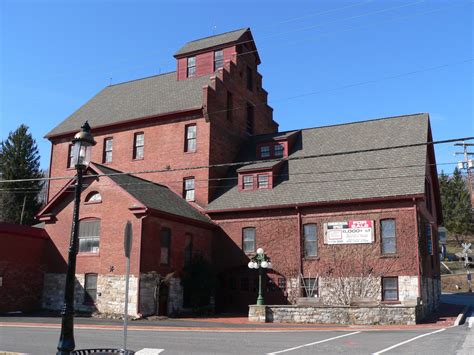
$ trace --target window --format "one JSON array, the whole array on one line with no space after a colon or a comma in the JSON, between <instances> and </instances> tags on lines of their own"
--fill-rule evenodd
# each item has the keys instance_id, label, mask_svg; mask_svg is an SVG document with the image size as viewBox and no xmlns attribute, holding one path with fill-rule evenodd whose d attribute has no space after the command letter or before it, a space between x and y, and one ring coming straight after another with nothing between
<instances>
[{"instance_id":1,"label":"window","mask_svg":"<svg viewBox=\"0 0 474 355\"><path fill-rule=\"evenodd\" d=\"M243 228L243 244L242 242L243 247L243 251L246 253L251 253L255 252L255 228L253 227L246 227L248 228Z\"/></svg>"},{"instance_id":2,"label":"window","mask_svg":"<svg viewBox=\"0 0 474 355\"><path fill-rule=\"evenodd\" d=\"M187 233L185 237L185 241L184 258L184 265L187 266L191 264L192 259L193 241L193 237L192 235Z\"/></svg>"},{"instance_id":3,"label":"window","mask_svg":"<svg viewBox=\"0 0 474 355\"><path fill-rule=\"evenodd\" d=\"M232 120L233 116L233 97L232 93L228 92L227 93L227 110L226 114L227 120Z\"/></svg>"},{"instance_id":4,"label":"window","mask_svg":"<svg viewBox=\"0 0 474 355\"><path fill-rule=\"evenodd\" d=\"M257 179L258 187L259 188L268 188L269 186L269 176L265 174L266 175L258 175L258 181Z\"/></svg>"},{"instance_id":5,"label":"window","mask_svg":"<svg viewBox=\"0 0 474 355\"><path fill-rule=\"evenodd\" d=\"M171 230L168 228L162 228L161 233L161 247L160 264L164 265L168 265L171 263L170 262Z\"/></svg>"},{"instance_id":6,"label":"window","mask_svg":"<svg viewBox=\"0 0 474 355\"><path fill-rule=\"evenodd\" d=\"M302 284L303 285L301 285L303 297L318 297L318 282L317 278L303 278L302 280L301 278Z\"/></svg>"},{"instance_id":7,"label":"window","mask_svg":"<svg viewBox=\"0 0 474 355\"><path fill-rule=\"evenodd\" d=\"M252 135L254 130L254 107L249 103L247 103L246 110L246 133L250 135Z\"/></svg>"},{"instance_id":8,"label":"window","mask_svg":"<svg viewBox=\"0 0 474 355\"><path fill-rule=\"evenodd\" d=\"M385 301L398 301L398 277L383 277L382 280L382 300Z\"/></svg>"},{"instance_id":9,"label":"window","mask_svg":"<svg viewBox=\"0 0 474 355\"><path fill-rule=\"evenodd\" d=\"M100 235L100 220L96 219L91 220L83 220L79 222L79 253L96 253L99 251Z\"/></svg>"},{"instance_id":10,"label":"window","mask_svg":"<svg viewBox=\"0 0 474 355\"><path fill-rule=\"evenodd\" d=\"M277 157L282 157L284 152L284 146L281 144L276 144L274 147L274 156Z\"/></svg>"},{"instance_id":11,"label":"window","mask_svg":"<svg viewBox=\"0 0 474 355\"><path fill-rule=\"evenodd\" d=\"M253 176L251 175L247 175L243 176L243 189L245 190L249 190L253 189Z\"/></svg>"},{"instance_id":12,"label":"window","mask_svg":"<svg viewBox=\"0 0 474 355\"><path fill-rule=\"evenodd\" d=\"M86 196L85 202L90 203L98 203L102 201L100 193L96 191L94 191L90 193Z\"/></svg>"},{"instance_id":13,"label":"window","mask_svg":"<svg viewBox=\"0 0 474 355\"><path fill-rule=\"evenodd\" d=\"M74 168L73 162L74 160L73 144L69 144L68 149L68 154L67 167L70 168Z\"/></svg>"},{"instance_id":14,"label":"window","mask_svg":"<svg viewBox=\"0 0 474 355\"><path fill-rule=\"evenodd\" d=\"M279 278L278 279L278 287L283 291L287 290L286 289L286 279L281 277Z\"/></svg>"},{"instance_id":15,"label":"window","mask_svg":"<svg viewBox=\"0 0 474 355\"><path fill-rule=\"evenodd\" d=\"M185 152L195 152L196 150L196 140L197 142L196 133L196 129L197 129L195 124L191 124L193 125L187 125L185 128Z\"/></svg>"},{"instance_id":16,"label":"window","mask_svg":"<svg viewBox=\"0 0 474 355\"><path fill-rule=\"evenodd\" d=\"M196 72L196 58L194 57L191 57L187 58L187 77L191 77L195 76Z\"/></svg>"},{"instance_id":17,"label":"window","mask_svg":"<svg viewBox=\"0 0 474 355\"><path fill-rule=\"evenodd\" d=\"M253 75L252 70L251 68L247 66L246 73L247 85L247 89L251 91L253 90Z\"/></svg>"},{"instance_id":18,"label":"window","mask_svg":"<svg viewBox=\"0 0 474 355\"><path fill-rule=\"evenodd\" d=\"M428 223L426 223L425 226L425 232L427 243L427 250L429 255L433 255L433 249L432 240L431 225Z\"/></svg>"},{"instance_id":19,"label":"window","mask_svg":"<svg viewBox=\"0 0 474 355\"><path fill-rule=\"evenodd\" d=\"M106 138L104 141L104 145L103 162L106 163L111 163L112 161L113 140L113 139L114 138Z\"/></svg>"},{"instance_id":20,"label":"window","mask_svg":"<svg viewBox=\"0 0 474 355\"><path fill-rule=\"evenodd\" d=\"M261 158L265 158L270 157L270 147L268 146L261 146L260 149L260 154Z\"/></svg>"},{"instance_id":21,"label":"window","mask_svg":"<svg viewBox=\"0 0 474 355\"><path fill-rule=\"evenodd\" d=\"M133 158L136 159L143 159L144 155L144 133L140 132L142 133L135 133L134 138L134 143Z\"/></svg>"},{"instance_id":22,"label":"window","mask_svg":"<svg viewBox=\"0 0 474 355\"><path fill-rule=\"evenodd\" d=\"M85 284L84 303L86 304L90 304L94 303L97 299L97 274L93 274L91 273L89 274L85 274Z\"/></svg>"},{"instance_id":23,"label":"window","mask_svg":"<svg viewBox=\"0 0 474 355\"><path fill-rule=\"evenodd\" d=\"M381 248L382 254L391 254L396 253L396 224L394 219L387 219L381 221L381 244L382 242Z\"/></svg>"},{"instance_id":24,"label":"window","mask_svg":"<svg viewBox=\"0 0 474 355\"><path fill-rule=\"evenodd\" d=\"M305 257L308 257L317 256L317 228L316 224L306 224L303 226L304 238L304 253Z\"/></svg>"},{"instance_id":25,"label":"window","mask_svg":"<svg viewBox=\"0 0 474 355\"><path fill-rule=\"evenodd\" d=\"M224 61L223 50L218 50L214 52L214 71L216 71L218 69L223 67L224 63Z\"/></svg>"},{"instance_id":26,"label":"window","mask_svg":"<svg viewBox=\"0 0 474 355\"><path fill-rule=\"evenodd\" d=\"M195 199L195 181L194 177L187 177L189 178L184 178L183 183L183 190L184 188L183 197L188 201L194 201Z\"/></svg>"},{"instance_id":27,"label":"window","mask_svg":"<svg viewBox=\"0 0 474 355\"><path fill-rule=\"evenodd\" d=\"M432 200L431 189L431 185L428 179L425 179L425 192L426 206L429 212L432 213Z\"/></svg>"}]
</instances>

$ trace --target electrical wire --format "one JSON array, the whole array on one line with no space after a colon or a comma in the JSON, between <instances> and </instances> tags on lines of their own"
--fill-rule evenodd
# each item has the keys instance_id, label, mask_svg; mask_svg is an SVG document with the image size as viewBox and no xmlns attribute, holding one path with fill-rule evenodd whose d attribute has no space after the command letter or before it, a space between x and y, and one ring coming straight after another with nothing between
<instances>
[{"instance_id":1,"label":"electrical wire","mask_svg":"<svg viewBox=\"0 0 474 355\"><path fill-rule=\"evenodd\" d=\"M263 160L266 162L274 162L300 160L328 157L348 155L380 151L386 151L396 149L408 148L433 145L450 143L462 141L473 140L474 137L462 137L460 138L448 139L429 142L425 142L397 145L389 147L384 147L354 150L329 153L314 154L299 156L289 156L285 158L269 159ZM256 164L257 163L262 163L262 160L252 160L250 161L244 161L228 163L205 165L168 169L156 169L133 172L122 172L107 174L100 174L96 176L99 176L136 175L142 174L181 171L187 171L223 167L227 167ZM4 183L51 180L71 180L70 176L65 177L56 177L24 179L0 180L0 184Z\"/></svg>"}]
</instances>

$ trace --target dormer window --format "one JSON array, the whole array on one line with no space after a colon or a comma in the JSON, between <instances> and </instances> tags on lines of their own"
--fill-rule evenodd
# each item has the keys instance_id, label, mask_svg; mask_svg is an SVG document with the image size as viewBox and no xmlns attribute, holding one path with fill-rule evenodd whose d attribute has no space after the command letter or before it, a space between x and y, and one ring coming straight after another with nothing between
<instances>
[{"instance_id":1,"label":"dormer window","mask_svg":"<svg viewBox=\"0 0 474 355\"><path fill-rule=\"evenodd\" d=\"M257 184L258 182L258 188L261 189L265 188L269 188L269 175L267 174L259 174Z\"/></svg>"},{"instance_id":2,"label":"dormer window","mask_svg":"<svg viewBox=\"0 0 474 355\"><path fill-rule=\"evenodd\" d=\"M274 156L277 157L282 157L284 154L284 146L281 144L278 144L274 145Z\"/></svg>"},{"instance_id":3,"label":"dormer window","mask_svg":"<svg viewBox=\"0 0 474 355\"><path fill-rule=\"evenodd\" d=\"M266 146L261 146L260 149L260 155L262 158L266 158L270 157L270 146L264 145Z\"/></svg>"},{"instance_id":4,"label":"dormer window","mask_svg":"<svg viewBox=\"0 0 474 355\"><path fill-rule=\"evenodd\" d=\"M187 60L187 77L192 77L196 75L196 57L188 57Z\"/></svg>"},{"instance_id":5,"label":"dormer window","mask_svg":"<svg viewBox=\"0 0 474 355\"><path fill-rule=\"evenodd\" d=\"M253 175L244 175L243 178L243 189L246 190L252 190L253 188Z\"/></svg>"},{"instance_id":6,"label":"dormer window","mask_svg":"<svg viewBox=\"0 0 474 355\"><path fill-rule=\"evenodd\" d=\"M224 66L224 59L223 50L218 50L214 52L214 71L215 71Z\"/></svg>"}]
</instances>

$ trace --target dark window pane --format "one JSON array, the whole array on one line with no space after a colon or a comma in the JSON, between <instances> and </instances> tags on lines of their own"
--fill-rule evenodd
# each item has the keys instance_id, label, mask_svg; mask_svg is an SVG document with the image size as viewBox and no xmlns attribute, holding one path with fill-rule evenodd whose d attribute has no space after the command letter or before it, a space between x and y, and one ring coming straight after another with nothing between
<instances>
[{"instance_id":1,"label":"dark window pane","mask_svg":"<svg viewBox=\"0 0 474 355\"><path fill-rule=\"evenodd\" d=\"M268 188L269 184L269 179L268 175L258 175L258 188Z\"/></svg>"},{"instance_id":2,"label":"dark window pane","mask_svg":"<svg viewBox=\"0 0 474 355\"><path fill-rule=\"evenodd\" d=\"M248 175L243 177L243 188L246 189L252 189L253 187L253 177L252 175Z\"/></svg>"},{"instance_id":3,"label":"dark window pane","mask_svg":"<svg viewBox=\"0 0 474 355\"><path fill-rule=\"evenodd\" d=\"M256 251L255 250L255 228L244 228L243 231L243 251L247 253Z\"/></svg>"},{"instance_id":4,"label":"dark window pane","mask_svg":"<svg viewBox=\"0 0 474 355\"><path fill-rule=\"evenodd\" d=\"M381 220L381 240L382 254L391 254L396 253L396 227L395 220L391 219Z\"/></svg>"},{"instance_id":5,"label":"dark window pane","mask_svg":"<svg viewBox=\"0 0 474 355\"><path fill-rule=\"evenodd\" d=\"M170 257L171 235L171 230L167 228L163 228L161 231L161 244L160 263L163 264L169 264L170 260L169 261Z\"/></svg>"},{"instance_id":6,"label":"dark window pane","mask_svg":"<svg viewBox=\"0 0 474 355\"><path fill-rule=\"evenodd\" d=\"M100 237L100 220L84 220L79 222L79 247L78 252L91 252L95 253L99 251Z\"/></svg>"},{"instance_id":7,"label":"dark window pane","mask_svg":"<svg viewBox=\"0 0 474 355\"><path fill-rule=\"evenodd\" d=\"M303 226L304 236L304 246L305 256L316 256L317 254L317 229L315 224L307 224Z\"/></svg>"},{"instance_id":8,"label":"dark window pane","mask_svg":"<svg viewBox=\"0 0 474 355\"><path fill-rule=\"evenodd\" d=\"M97 274L86 274L85 277L85 286L84 303L92 303L96 301L97 297Z\"/></svg>"},{"instance_id":9,"label":"dark window pane","mask_svg":"<svg viewBox=\"0 0 474 355\"><path fill-rule=\"evenodd\" d=\"M280 144L276 144L274 147L274 153L275 157L279 157L283 156L284 150L284 146Z\"/></svg>"},{"instance_id":10,"label":"dark window pane","mask_svg":"<svg viewBox=\"0 0 474 355\"><path fill-rule=\"evenodd\" d=\"M250 135L254 134L253 133L254 127L254 108L251 104L247 103L246 110L247 110L246 117L246 133Z\"/></svg>"},{"instance_id":11,"label":"dark window pane","mask_svg":"<svg viewBox=\"0 0 474 355\"><path fill-rule=\"evenodd\" d=\"M260 154L262 158L270 157L270 147L268 146L261 146L260 149Z\"/></svg>"},{"instance_id":12,"label":"dark window pane","mask_svg":"<svg viewBox=\"0 0 474 355\"><path fill-rule=\"evenodd\" d=\"M303 297L317 297L318 295L318 286L317 279L315 278L303 278L302 281Z\"/></svg>"},{"instance_id":13,"label":"dark window pane","mask_svg":"<svg viewBox=\"0 0 474 355\"><path fill-rule=\"evenodd\" d=\"M382 289L383 295L382 293L383 300L388 301L394 301L398 300L398 278L396 277L384 277L382 283Z\"/></svg>"}]
</instances>

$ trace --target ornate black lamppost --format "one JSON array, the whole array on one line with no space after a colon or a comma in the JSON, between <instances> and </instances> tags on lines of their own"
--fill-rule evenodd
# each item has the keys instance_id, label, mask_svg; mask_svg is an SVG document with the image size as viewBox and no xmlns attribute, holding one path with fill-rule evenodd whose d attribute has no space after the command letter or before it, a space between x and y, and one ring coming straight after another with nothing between
<instances>
[{"instance_id":1,"label":"ornate black lamppost","mask_svg":"<svg viewBox=\"0 0 474 355\"><path fill-rule=\"evenodd\" d=\"M77 171L73 217L72 225L72 229L68 254L68 260L65 289L64 305L62 311L62 321L60 338L57 349L57 355L68 355L75 349L74 332L74 298L76 259L78 248L79 211L82 186L82 180L83 174L90 162L91 150L96 143L90 132L90 127L87 121L86 121L79 132L74 136L73 142L72 160L71 165L74 165Z\"/></svg>"},{"instance_id":2,"label":"ornate black lamppost","mask_svg":"<svg viewBox=\"0 0 474 355\"><path fill-rule=\"evenodd\" d=\"M256 305L264 305L264 299L262 295L262 269L272 269L272 264L269 257L265 254L263 248L258 248L257 253L254 257L253 256L248 264L249 269L259 269L259 288L257 301Z\"/></svg>"}]
</instances>

